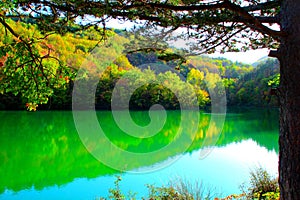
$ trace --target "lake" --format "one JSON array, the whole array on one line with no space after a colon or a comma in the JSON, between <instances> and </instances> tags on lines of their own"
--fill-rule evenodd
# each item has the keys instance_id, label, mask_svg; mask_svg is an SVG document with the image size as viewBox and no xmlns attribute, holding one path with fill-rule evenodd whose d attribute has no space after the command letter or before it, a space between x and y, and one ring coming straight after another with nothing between
<instances>
[{"instance_id":1,"label":"lake","mask_svg":"<svg viewBox=\"0 0 300 200\"><path fill-rule=\"evenodd\" d=\"M157 186L165 185L171 180L180 177L191 182L200 181L208 188L223 196L241 192L239 186L249 181L249 172L260 166L266 169L271 174L277 177L278 159L278 109L254 109L229 109L220 132L217 125L211 122L212 117L211 113L199 112L199 120L193 117L189 118L190 113L184 116L185 124L181 123L183 113L179 111L167 111L163 127L150 127L155 133L138 132L139 136L135 137L118 128L110 111L97 111L95 116L99 120L98 124L106 137L102 138L89 138L87 134L91 134L96 130L87 118L82 118L80 122L87 123L85 128L75 126L72 111L40 111L36 112L8 111L0 111L0 134L0 199L8 200L13 199L96 199L100 197L107 197L109 189L114 187L116 176L121 175L122 179L120 183L121 190L126 194L130 191L138 193L137 197L148 195L146 184L153 184ZM145 127L151 122L147 111L131 111L131 116L134 122L139 125ZM161 111L155 111L158 124ZM122 149L123 153L118 152L113 149ZM117 114L122 118L122 110ZM105 141L111 141L110 145L105 144ZM123 166L124 172L119 171Z\"/></svg>"}]
</instances>

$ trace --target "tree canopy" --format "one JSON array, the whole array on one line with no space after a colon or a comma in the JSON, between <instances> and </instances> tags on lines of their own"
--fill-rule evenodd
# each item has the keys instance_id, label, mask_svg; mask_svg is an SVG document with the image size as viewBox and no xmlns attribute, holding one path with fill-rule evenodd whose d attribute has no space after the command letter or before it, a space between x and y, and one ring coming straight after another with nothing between
<instances>
[{"instance_id":1,"label":"tree canopy","mask_svg":"<svg viewBox=\"0 0 300 200\"><path fill-rule=\"evenodd\" d=\"M52 0L54 1L5 1L1 3L1 22L13 35L18 36L6 23L7 18L19 19L36 23L42 32L46 33L50 31L54 31L60 33L72 32L89 27L96 27L101 26L105 28L110 19L116 19L122 21L137 21L138 23L170 28L173 31L179 28L185 28L187 31L181 37L193 37L198 49L211 52L220 44L224 45L223 51L230 51L254 49L264 47L273 48L279 44L275 41L284 33L271 29L270 25L279 23L279 15L280 0L268 1L262 1L252 0L244 1L236 0L232 1L228 0L182 1L178 0L168 0L162 1L152 0L134 1L130 0L124 1L112 0L94 1L90 0L68 1ZM78 26L74 27L75 22ZM237 45L240 42L242 46Z\"/></svg>"}]
</instances>

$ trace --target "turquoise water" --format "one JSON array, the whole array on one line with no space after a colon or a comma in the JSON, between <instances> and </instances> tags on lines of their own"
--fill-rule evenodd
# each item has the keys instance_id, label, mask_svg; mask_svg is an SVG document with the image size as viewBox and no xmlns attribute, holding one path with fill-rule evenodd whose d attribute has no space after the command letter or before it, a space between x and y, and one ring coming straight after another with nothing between
<instances>
[{"instance_id":1,"label":"turquoise water","mask_svg":"<svg viewBox=\"0 0 300 200\"><path fill-rule=\"evenodd\" d=\"M136 138L123 132L115 123L110 111L98 111L96 115L102 129L111 143L128 152L145 153L145 161L135 161L125 157L108 148L104 149L101 159L112 160L124 165L125 173L105 165L88 152L105 147L100 141L82 141L83 137L79 135L74 122L72 112L68 111L22 112L0 112L1 121L0 132L0 199L95 199L108 196L109 187L113 189L117 174L123 178L119 185L124 193L137 192L137 198L148 194L146 184L165 185L171 180L179 177L192 181L202 181L204 185L223 196L240 192L239 186L249 180L249 171L259 166L266 168L272 175L277 176L278 152L278 111L263 109L242 109L228 112L220 133L211 121L211 114L201 112L199 121L194 118L188 118L188 126L180 123L182 113L178 111L168 111L166 123L157 134L151 134L152 137ZM131 115L135 123L145 127L150 121L147 111L133 111ZM178 133L193 139L181 140L176 143ZM166 151L160 150L172 143L177 144ZM203 149L209 149L208 155L202 156ZM196 132L193 128L195 124L199 127ZM187 146L184 152L179 146ZM151 152L160 152L152 155ZM86 132L92 131L87 128Z\"/></svg>"}]
</instances>

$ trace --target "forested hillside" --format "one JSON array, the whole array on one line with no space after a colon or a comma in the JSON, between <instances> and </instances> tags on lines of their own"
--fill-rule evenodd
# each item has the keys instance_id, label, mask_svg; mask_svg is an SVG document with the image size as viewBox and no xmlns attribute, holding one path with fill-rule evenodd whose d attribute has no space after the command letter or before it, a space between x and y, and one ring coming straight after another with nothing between
<instances>
[{"instance_id":1,"label":"forested hillside","mask_svg":"<svg viewBox=\"0 0 300 200\"><path fill-rule=\"evenodd\" d=\"M27 48L18 38L6 33L4 29L0 30L1 45L0 50L0 79L1 83L0 90L0 109L26 109L30 110L43 109L71 109L72 87L78 70L84 62L91 69L95 69L105 65L106 69L100 78L95 96L96 109L110 109L112 93L116 83L124 75L134 77L134 82L119 84L118 92L122 95L127 87L145 83L134 92L130 100L130 109L147 109L154 104L161 104L168 109L178 109L180 105L178 99L182 97L189 99L190 91L194 90L197 96L199 106L203 108L210 105L209 90L221 91L220 87L225 87L228 105L251 106L276 106L277 102L275 90L276 84L271 85L279 72L279 66L276 60L267 59L254 66L232 61L222 58L212 58L205 56L197 56L189 57L183 62L180 57L176 56L174 49L168 49L164 52L142 51L124 53L128 43L132 42L132 38L129 34L119 30L106 31L106 35L100 34L101 30L93 28L74 34L69 33L62 35L55 34L45 35L36 29L35 25L21 22L9 21L17 32L24 34L23 40L27 38L29 46L33 40L38 42L37 50L44 55L40 60L41 67L32 68L35 52L27 53ZM90 52L97 53L97 61L85 60ZM18 50L12 51L7 43L14 41L16 46L20 45ZM17 53L23 55L23 59L13 59ZM186 105L192 103L187 101ZM42 68L47 65L47 69ZM104 41L102 37L106 37Z\"/></svg>"},{"instance_id":2,"label":"forested hillside","mask_svg":"<svg viewBox=\"0 0 300 200\"><path fill-rule=\"evenodd\" d=\"M279 84L279 80L277 80L279 77L279 64L278 60L274 59L266 59L258 62L256 67L250 72L245 74L237 80L234 87L229 91L228 96L228 103L231 105L239 105L268 106L274 106L278 105L277 91L276 88Z\"/></svg>"}]
</instances>

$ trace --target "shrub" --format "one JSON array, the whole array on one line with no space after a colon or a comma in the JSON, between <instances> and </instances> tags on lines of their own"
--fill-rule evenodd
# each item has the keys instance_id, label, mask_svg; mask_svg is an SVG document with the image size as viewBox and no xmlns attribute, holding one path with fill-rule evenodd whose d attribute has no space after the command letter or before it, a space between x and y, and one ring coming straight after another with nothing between
<instances>
[{"instance_id":1,"label":"shrub","mask_svg":"<svg viewBox=\"0 0 300 200\"><path fill-rule=\"evenodd\" d=\"M247 189L246 194L246 198L248 199L269 200L275 200L279 199L280 194L279 189L278 179L276 178L271 177L271 175L264 169L260 167L250 172L250 187Z\"/></svg>"}]
</instances>

